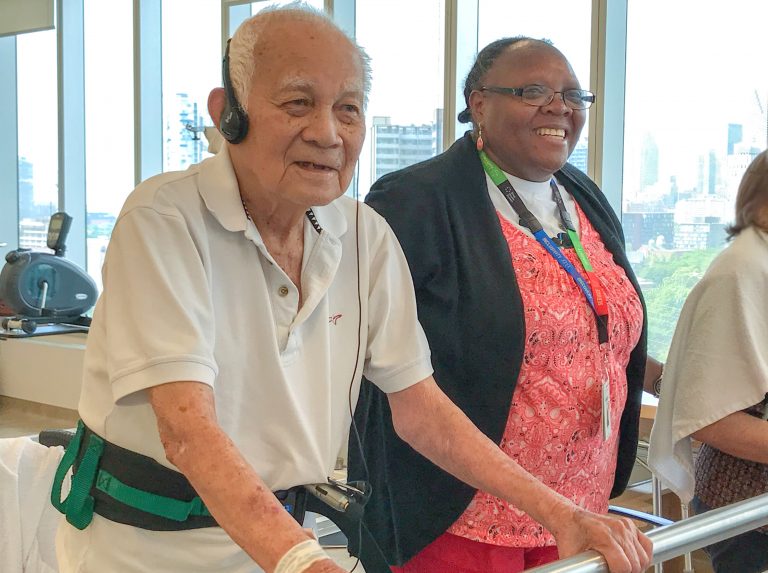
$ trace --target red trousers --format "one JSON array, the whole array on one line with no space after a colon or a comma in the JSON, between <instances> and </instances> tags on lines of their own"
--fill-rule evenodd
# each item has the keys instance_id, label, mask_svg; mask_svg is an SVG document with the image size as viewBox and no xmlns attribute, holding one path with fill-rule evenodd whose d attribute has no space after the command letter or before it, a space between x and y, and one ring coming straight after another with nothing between
<instances>
[{"instance_id":1,"label":"red trousers","mask_svg":"<svg viewBox=\"0 0 768 573\"><path fill-rule=\"evenodd\" d=\"M533 548L523 548L503 547L474 541L447 533L444 533L415 556L402 567L391 567L393 573L515 573L555 561L559 558L557 548L553 546Z\"/></svg>"}]
</instances>

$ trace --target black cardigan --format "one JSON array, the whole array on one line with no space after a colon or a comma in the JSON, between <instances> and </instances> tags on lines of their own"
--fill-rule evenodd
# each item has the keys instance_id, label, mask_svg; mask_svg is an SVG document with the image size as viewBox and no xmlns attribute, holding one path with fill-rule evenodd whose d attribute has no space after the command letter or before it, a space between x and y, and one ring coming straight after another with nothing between
<instances>
[{"instance_id":1,"label":"black cardigan","mask_svg":"<svg viewBox=\"0 0 768 573\"><path fill-rule=\"evenodd\" d=\"M485 175L471 139L467 134L439 156L381 178L375 183L365 201L386 218L399 240L410 265L416 292L419 319L429 340L436 382L486 436L499 444L505 428L522 359L525 337L522 304L508 248L487 189ZM477 491L454 478L417 453L394 433L386 394L365 380L355 412L373 492L365 513L365 523L391 565L404 563L444 532L463 512ZM617 264L623 268L642 301L639 287L626 256L621 224L597 186L579 170L567 163L555 176L577 201ZM641 338L631 354L627 369L628 397L621 420L618 462L611 497L618 495L625 489L635 459L646 350L647 322L644 318ZM349 442L349 479L365 479L366 473L354 433Z\"/></svg>"}]
</instances>

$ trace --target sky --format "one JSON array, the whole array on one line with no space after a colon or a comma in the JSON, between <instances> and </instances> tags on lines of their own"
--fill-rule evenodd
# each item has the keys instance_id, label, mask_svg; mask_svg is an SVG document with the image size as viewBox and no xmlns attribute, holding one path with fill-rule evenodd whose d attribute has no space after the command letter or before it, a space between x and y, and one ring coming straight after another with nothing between
<instances>
[{"instance_id":1,"label":"sky","mask_svg":"<svg viewBox=\"0 0 768 573\"><path fill-rule=\"evenodd\" d=\"M738 123L745 125L745 138L760 135L758 142L762 149L767 145L765 116L760 117L759 97L764 108L768 103L768 66L766 62L765 25L768 20L768 2L761 0L730 0L726 2L699 2L691 0L632 0L629 7L626 104L625 147L639 151L641 141L646 134L652 134L660 149L660 180L675 174L682 189L695 185L699 157L711 150L724 155L727 143L727 124ZM639 176L639 152L625 157L625 182L634 182ZM625 194L633 192L633 185L625 183Z\"/></svg>"}]
</instances>

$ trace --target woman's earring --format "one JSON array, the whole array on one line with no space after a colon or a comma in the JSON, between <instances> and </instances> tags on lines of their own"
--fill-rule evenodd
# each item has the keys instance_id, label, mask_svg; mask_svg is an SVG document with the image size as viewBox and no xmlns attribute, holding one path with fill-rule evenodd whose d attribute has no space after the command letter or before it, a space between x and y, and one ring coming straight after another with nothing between
<instances>
[{"instance_id":1,"label":"woman's earring","mask_svg":"<svg viewBox=\"0 0 768 573\"><path fill-rule=\"evenodd\" d=\"M483 150L484 144L482 137L482 127L478 125L478 135L476 141L476 147L478 152L482 151Z\"/></svg>"}]
</instances>

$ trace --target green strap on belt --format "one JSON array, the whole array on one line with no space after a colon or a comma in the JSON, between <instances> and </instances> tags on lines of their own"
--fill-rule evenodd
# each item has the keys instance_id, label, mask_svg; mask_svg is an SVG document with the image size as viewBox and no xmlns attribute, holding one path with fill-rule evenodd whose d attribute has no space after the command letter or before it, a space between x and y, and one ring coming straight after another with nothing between
<instances>
[{"instance_id":1,"label":"green strap on belt","mask_svg":"<svg viewBox=\"0 0 768 573\"><path fill-rule=\"evenodd\" d=\"M99 464L104 447L104 440L96 434L90 433L86 449L78 468L72 477L70 493L61 501L62 484L66 475L73 466L79 453L84 432L84 423L80 420L75 434L69 444L55 474L51 495L51 503L57 510L65 515L68 522L80 530L85 529L92 521L94 510L94 498L89 494L93 487L123 504L150 514L181 522L192 516L212 516L199 496L189 501L184 501L151 493L129 486L107 472L99 469Z\"/></svg>"},{"instance_id":2,"label":"green strap on belt","mask_svg":"<svg viewBox=\"0 0 768 573\"><path fill-rule=\"evenodd\" d=\"M129 486L104 470L100 470L97 477L96 489L105 493L121 503L150 514L181 522L192 516L212 516L199 497L196 497L189 501L183 501L172 498L151 493Z\"/></svg>"},{"instance_id":3,"label":"green strap on belt","mask_svg":"<svg viewBox=\"0 0 768 573\"><path fill-rule=\"evenodd\" d=\"M51 502L61 513L65 514L67 521L75 527L81 530L89 525L93 516L94 500L90 493L91 488L95 478L104 445L103 439L93 433L89 436L87 448L76 473L72 476L70 492L65 499L61 501L61 493L63 481L68 471L72 468L80 450L84 428L83 422L79 420L76 433L68 446L55 474L51 495Z\"/></svg>"}]
</instances>

